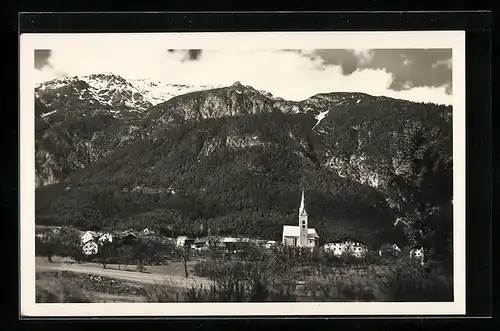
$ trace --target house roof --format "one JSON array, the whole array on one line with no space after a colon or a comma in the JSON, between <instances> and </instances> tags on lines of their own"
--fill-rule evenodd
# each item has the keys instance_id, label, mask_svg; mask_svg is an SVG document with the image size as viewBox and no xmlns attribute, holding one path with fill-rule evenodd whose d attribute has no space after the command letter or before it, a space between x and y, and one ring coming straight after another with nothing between
<instances>
[{"instance_id":1,"label":"house roof","mask_svg":"<svg viewBox=\"0 0 500 331\"><path fill-rule=\"evenodd\" d=\"M122 237L121 237L122 239L129 238L137 238L137 236L133 233L123 233Z\"/></svg>"},{"instance_id":2,"label":"house roof","mask_svg":"<svg viewBox=\"0 0 500 331\"><path fill-rule=\"evenodd\" d=\"M222 242L227 243L235 243L239 241L237 238L227 237L226 237L222 239Z\"/></svg>"},{"instance_id":3,"label":"house roof","mask_svg":"<svg viewBox=\"0 0 500 331\"><path fill-rule=\"evenodd\" d=\"M297 237L299 236L299 226L294 226L284 225L283 228L283 234L284 236ZM308 228L308 238L319 238L319 236L314 228Z\"/></svg>"},{"instance_id":4,"label":"house roof","mask_svg":"<svg viewBox=\"0 0 500 331\"><path fill-rule=\"evenodd\" d=\"M391 249L395 249L400 250L399 246L395 244L389 243L384 243L380 248L380 250Z\"/></svg>"}]
</instances>

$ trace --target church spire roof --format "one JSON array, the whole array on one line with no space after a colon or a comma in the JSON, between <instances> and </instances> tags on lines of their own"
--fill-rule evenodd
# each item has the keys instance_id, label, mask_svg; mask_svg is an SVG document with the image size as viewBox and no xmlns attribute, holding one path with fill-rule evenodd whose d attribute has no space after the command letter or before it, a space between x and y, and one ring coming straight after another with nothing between
<instances>
[{"instance_id":1,"label":"church spire roof","mask_svg":"<svg viewBox=\"0 0 500 331\"><path fill-rule=\"evenodd\" d=\"M307 214L307 211L305 205L305 198L304 191L302 191L301 203L299 209L299 215Z\"/></svg>"}]
</instances>

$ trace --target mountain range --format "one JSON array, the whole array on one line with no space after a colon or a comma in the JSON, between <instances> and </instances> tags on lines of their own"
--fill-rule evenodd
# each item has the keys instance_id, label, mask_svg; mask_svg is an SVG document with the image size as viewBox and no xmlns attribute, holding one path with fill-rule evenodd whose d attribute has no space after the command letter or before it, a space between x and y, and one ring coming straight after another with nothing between
<instances>
[{"instance_id":1,"label":"mountain range","mask_svg":"<svg viewBox=\"0 0 500 331\"><path fill-rule=\"evenodd\" d=\"M226 87L171 85L143 80L128 80L115 75L93 75L54 80L35 87L36 168L36 223L41 224L66 224L84 228L155 228L166 233L198 235L208 231L280 240L282 225L295 224L300 191L305 189L311 226L316 228L324 241L346 235L357 236L372 246L388 241L403 244L407 238L401 229L394 226L395 219L412 210L446 205L451 200L452 180L452 107L419 103L358 93L321 93L302 101L288 101L238 82Z\"/></svg>"}]
</instances>

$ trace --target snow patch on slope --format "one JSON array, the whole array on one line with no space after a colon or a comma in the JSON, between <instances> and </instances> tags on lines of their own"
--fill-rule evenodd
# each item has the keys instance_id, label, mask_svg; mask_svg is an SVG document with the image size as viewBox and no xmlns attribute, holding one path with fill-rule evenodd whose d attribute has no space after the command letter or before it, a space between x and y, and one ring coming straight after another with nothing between
<instances>
[{"instance_id":1,"label":"snow patch on slope","mask_svg":"<svg viewBox=\"0 0 500 331\"><path fill-rule=\"evenodd\" d=\"M42 117L46 117L53 114L57 112L57 110L55 110L50 112L44 113L40 116Z\"/></svg>"},{"instance_id":2,"label":"snow patch on slope","mask_svg":"<svg viewBox=\"0 0 500 331\"><path fill-rule=\"evenodd\" d=\"M315 118L317 121L317 123L313 126L312 130L313 129L326 117L329 112L329 110L326 111L322 112L320 112L317 116L316 114Z\"/></svg>"}]
</instances>

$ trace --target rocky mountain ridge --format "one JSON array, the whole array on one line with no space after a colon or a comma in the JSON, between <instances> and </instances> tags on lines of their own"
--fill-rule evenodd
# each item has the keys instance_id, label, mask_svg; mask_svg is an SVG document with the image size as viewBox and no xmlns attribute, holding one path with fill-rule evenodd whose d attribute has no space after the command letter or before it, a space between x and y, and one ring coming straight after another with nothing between
<instances>
[{"instance_id":1,"label":"rocky mountain ridge","mask_svg":"<svg viewBox=\"0 0 500 331\"><path fill-rule=\"evenodd\" d=\"M120 76L112 74L92 74L94 75L60 78L38 84L35 88L35 96L41 100L45 104L57 111L60 105L61 100L70 96L77 100L85 101L116 113L116 108L124 108L130 111L143 111L154 105L165 101L177 95L199 90L216 88L208 85L197 86L181 84L168 84L157 81L146 79L126 79ZM57 104L53 104L56 100Z\"/></svg>"}]
</instances>

